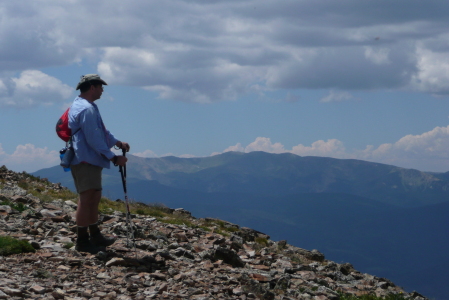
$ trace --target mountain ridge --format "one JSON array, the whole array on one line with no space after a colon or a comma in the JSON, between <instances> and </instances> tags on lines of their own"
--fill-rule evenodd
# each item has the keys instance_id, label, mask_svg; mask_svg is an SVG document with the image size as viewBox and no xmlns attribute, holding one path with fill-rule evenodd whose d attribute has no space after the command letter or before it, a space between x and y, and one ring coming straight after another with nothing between
<instances>
[{"instance_id":1,"label":"mountain ridge","mask_svg":"<svg viewBox=\"0 0 449 300\"><path fill-rule=\"evenodd\" d=\"M413 169L407 169L389 165L352 159L340 159L310 156L302 157L290 153L274 154L259 152L244 153L238 152L228 152L223 154L201 158L180 158L171 156L159 158L143 158L129 155L128 170L128 181L137 180L155 180L163 185L179 189L195 190L205 192L244 192L265 195L279 195L305 193L340 192L365 197L400 206L423 206L434 203L445 202L449 193L449 175L425 172ZM40 176L59 181L66 186L71 186L71 178L70 174L59 172L57 166L49 169L43 169L33 173ZM114 167L104 170L105 186L121 181L118 173Z\"/></svg>"}]
</instances>

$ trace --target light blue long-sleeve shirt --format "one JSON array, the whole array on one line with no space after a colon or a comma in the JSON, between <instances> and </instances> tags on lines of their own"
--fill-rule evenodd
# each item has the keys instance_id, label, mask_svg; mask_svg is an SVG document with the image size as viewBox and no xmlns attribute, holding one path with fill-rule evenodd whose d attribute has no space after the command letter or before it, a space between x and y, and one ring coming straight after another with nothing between
<instances>
[{"instance_id":1,"label":"light blue long-sleeve shirt","mask_svg":"<svg viewBox=\"0 0 449 300\"><path fill-rule=\"evenodd\" d=\"M74 165L84 162L105 168L110 168L110 160L116 155L110 150L118 141L104 126L100 113L96 104L78 96L74 101L69 111L69 127L73 133L72 141L75 153L75 156L71 164Z\"/></svg>"}]
</instances>

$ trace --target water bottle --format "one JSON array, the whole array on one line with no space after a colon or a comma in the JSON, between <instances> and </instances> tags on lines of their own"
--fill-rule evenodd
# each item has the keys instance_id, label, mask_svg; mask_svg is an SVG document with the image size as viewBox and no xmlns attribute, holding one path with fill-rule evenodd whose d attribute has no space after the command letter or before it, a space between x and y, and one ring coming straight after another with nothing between
<instances>
[{"instance_id":1,"label":"water bottle","mask_svg":"<svg viewBox=\"0 0 449 300\"><path fill-rule=\"evenodd\" d=\"M67 150L67 147L65 147L61 149L60 152L60 157L61 161L62 161ZM63 167L63 169L66 173L67 172L71 170L70 167L66 168L67 167Z\"/></svg>"}]
</instances>

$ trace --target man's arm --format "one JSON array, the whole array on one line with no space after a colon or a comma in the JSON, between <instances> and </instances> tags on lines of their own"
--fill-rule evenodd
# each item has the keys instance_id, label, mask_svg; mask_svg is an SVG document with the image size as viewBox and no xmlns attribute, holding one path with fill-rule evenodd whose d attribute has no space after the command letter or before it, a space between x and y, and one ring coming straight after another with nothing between
<instances>
[{"instance_id":1,"label":"man's arm","mask_svg":"<svg viewBox=\"0 0 449 300\"><path fill-rule=\"evenodd\" d=\"M114 145L117 147L121 149L123 149L127 151L125 152L129 152L130 148L130 145L129 144L125 142L117 141L118 142Z\"/></svg>"},{"instance_id":2,"label":"man's arm","mask_svg":"<svg viewBox=\"0 0 449 300\"><path fill-rule=\"evenodd\" d=\"M107 134L98 120L99 116L97 111L92 107L84 110L79 116L81 128L84 134L87 143L94 151L110 160L116 155L109 149L114 145L108 146L107 142L105 134ZM117 141L117 139L114 140Z\"/></svg>"},{"instance_id":3,"label":"man's arm","mask_svg":"<svg viewBox=\"0 0 449 300\"><path fill-rule=\"evenodd\" d=\"M128 157L122 156L115 156L109 160L115 164L113 165L120 166L125 166L126 163L128 159L126 158Z\"/></svg>"},{"instance_id":4,"label":"man's arm","mask_svg":"<svg viewBox=\"0 0 449 300\"><path fill-rule=\"evenodd\" d=\"M124 156L115 156L111 159L110 160L115 164L113 165L123 166L125 165L128 159ZM123 149L127 152L129 152L130 147L128 143L119 141L116 142L115 146L121 149Z\"/></svg>"}]
</instances>

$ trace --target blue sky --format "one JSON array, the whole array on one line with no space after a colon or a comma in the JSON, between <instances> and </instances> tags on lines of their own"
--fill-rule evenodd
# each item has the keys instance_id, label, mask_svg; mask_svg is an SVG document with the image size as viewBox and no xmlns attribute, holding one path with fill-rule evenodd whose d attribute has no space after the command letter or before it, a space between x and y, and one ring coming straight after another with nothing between
<instances>
[{"instance_id":1,"label":"blue sky","mask_svg":"<svg viewBox=\"0 0 449 300\"><path fill-rule=\"evenodd\" d=\"M449 172L448 150L449 146L449 1L375 1L343 0L337 1L265 0L261 1L105 0L38 1L22 0L18 1L0 1L0 139L0 164L13 170L31 172L58 164L58 150L65 145L54 133L55 122L77 95L75 88L82 74L97 73L109 83L98 103L106 126L118 138L131 144L131 154L147 157L175 156L202 157L230 151L255 151L359 159L428 171Z\"/></svg>"}]
</instances>

